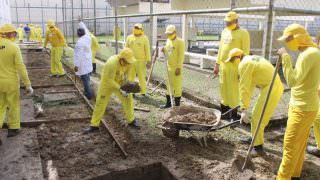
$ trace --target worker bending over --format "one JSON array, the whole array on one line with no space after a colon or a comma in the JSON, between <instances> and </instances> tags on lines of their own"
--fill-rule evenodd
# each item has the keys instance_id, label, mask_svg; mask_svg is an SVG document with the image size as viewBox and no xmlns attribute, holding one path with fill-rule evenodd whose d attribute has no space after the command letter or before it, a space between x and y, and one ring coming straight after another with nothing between
<instances>
[{"instance_id":1,"label":"worker bending over","mask_svg":"<svg viewBox=\"0 0 320 180\"><path fill-rule=\"evenodd\" d=\"M24 35L23 24L20 24L18 29L17 30L19 42L22 43L24 38Z\"/></svg>"},{"instance_id":2,"label":"worker bending over","mask_svg":"<svg viewBox=\"0 0 320 180\"><path fill-rule=\"evenodd\" d=\"M17 36L17 32L14 26L10 24L6 24L0 27L0 33L4 36L0 38L0 128L2 128L4 121L6 117L6 112L9 108L7 116L8 118L8 132L7 137L11 137L15 136L19 133L20 125L20 77L25 85L28 93L32 94L33 92L30 81L28 77L27 71L22 59L20 49L12 40ZM0 142L1 145L1 139Z\"/></svg>"},{"instance_id":3,"label":"worker bending over","mask_svg":"<svg viewBox=\"0 0 320 180\"><path fill-rule=\"evenodd\" d=\"M134 66L135 60L134 55L131 49L125 48L119 54L110 57L105 64L101 73L101 79L95 106L91 121L90 127L84 130L84 134L90 133L98 130L101 120L103 117L110 98L112 94L115 94L120 100L124 109L125 115L127 120L130 127L139 128L138 123L134 116L134 109L133 98L132 94L128 94L124 91L119 88L127 82L135 82L135 75Z\"/></svg>"},{"instance_id":4,"label":"worker bending over","mask_svg":"<svg viewBox=\"0 0 320 180\"><path fill-rule=\"evenodd\" d=\"M144 34L142 24L135 24L133 28L133 32L132 35L129 35L126 41L126 47L131 49L133 52L136 60L135 65L136 74L137 74L139 80L139 84L141 89L141 94L145 96L147 89L146 85L146 81L147 67L149 68L151 59L150 54L150 46L148 38Z\"/></svg>"},{"instance_id":5,"label":"worker bending over","mask_svg":"<svg viewBox=\"0 0 320 180\"><path fill-rule=\"evenodd\" d=\"M231 63L226 63L227 58L230 51L234 48L242 49L245 55L249 55L250 49L250 37L248 32L246 29L240 28L238 21L238 14L232 11L227 13L225 19L226 24L226 28L222 31L220 44L219 45L217 60L214 70L214 78L220 73L220 84L221 106L221 112L222 114L233 108L237 107L239 104L239 91L238 68ZM237 114L237 109L236 109L230 113L229 113L222 117L222 118L227 120L232 119L238 119Z\"/></svg>"},{"instance_id":6,"label":"worker bending over","mask_svg":"<svg viewBox=\"0 0 320 180\"><path fill-rule=\"evenodd\" d=\"M54 22L53 20L49 20L47 24L47 25L49 28L46 33L46 36L44 44L44 48L46 48L49 41L52 47L51 50L51 77L57 77L64 76L65 74L61 60L62 60L63 50L64 46L66 46L66 42L64 37L61 31L56 27Z\"/></svg>"},{"instance_id":7,"label":"worker bending over","mask_svg":"<svg viewBox=\"0 0 320 180\"><path fill-rule=\"evenodd\" d=\"M254 135L258 122L262 113L262 111L266 98L272 79L274 71L274 68L271 63L267 60L260 56L250 55L245 56L243 51L237 48L233 48L229 53L229 57L225 62L231 62L238 67L239 73L240 101L240 107L242 120L247 121L247 111L250 105L251 98L254 94L255 88L259 88L260 94L256 103L253 108L251 122L251 136L241 141L245 143L250 144ZM278 103L280 100L283 93L283 87L282 83L278 74L274 82L267 106L266 107L263 119L262 120L261 125L254 143L254 147L251 152L253 156L260 155L264 154L263 146L264 142L264 129L268 124L273 113L276 108Z\"/></svg>"},{"instance_id":8,"label":"worker bending over","mask_svg":"<svg viewBox=\"0 0 320 180\"><path fill-rule=\"evenodd\" d=\"M168 108L172 106L170 98L170 94L169 87L170 86L171 88L172 94L174 98L175 104L175 106L180 106L180 102L182 94L182 78L183 68L185 49L185 44L183 39L177 37L176 29L174 25L168 25L165 32L168 38L165 46L162 50L167 58L168 64L169 77L167 77L166 82L167 91L166 100L166 104L161 106L162 109ZM170 85L169 84L169 82L168 78L170 78Z\"/></svg>"},{"instance_id":9,"label":"worker bending over","mask_svg":"<svg viewBox=\"0 0 320 180\"><path fill-rule=\"evenodd\" d=\"M291 87L291 96L289 104L287 127L284 138L283 149L283 157L278 172L277 180L289 180L292 178L299 178L303 167L304 157L308 139L312 125L316 117L319 106L318 88L320 83L320 51L315 43L313 42L311 37L304 27L298 24L293 24L285 28L282 36L277 40L284 42L291 51L300 51L295 67L293 68L291 57L284 48L279 49L278 53L282 58L282 63L283 73L289 87Z\"/></svg>"},{"instance_id":10,"label":"worker bending over","mask_svg":"<svg viewBox=\"0 0 320 180\"><path fill-rule=\"evenodd\" d=\"M82 81L84 89L84 93L87 98L90 99L93 97L93 92L90 83L90 74L92 71L92 60L91 43L91 39L89 30L87 28L83 22L79 22L79 27L77 30L77 34L79 38L79 39L76 44L74 50L74 70L76 74L76 75L80 76L80 78Z\"/></svg>"},{"instance_id":11,"label":"worker bending over","mask_svg":"<svg viewBox=\"0 0 320 180\"><path fill-rule=\"evenodd\" d=\"M96 71L96 57L95 59L97 51L99 48L100 50L100 46L98 41L94 34L90 33L91 40L91 44L92 58L92 63L93 69L92 73L94 74L98 73Z\"/></svg>"}]
</instances>

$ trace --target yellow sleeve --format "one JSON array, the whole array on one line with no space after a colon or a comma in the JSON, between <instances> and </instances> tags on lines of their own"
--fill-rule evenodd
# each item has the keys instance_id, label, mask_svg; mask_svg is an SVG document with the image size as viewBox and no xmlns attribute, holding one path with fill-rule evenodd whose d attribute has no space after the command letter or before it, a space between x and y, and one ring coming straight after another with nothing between
<instances>
[{"instance_id":1,"label":"yellow sleeve","mask_svg":"<svg viewBox=\"0 0 320 180\"><path fill-rule=\"evenodd\" d=\"M111 63L110 64L106 63L102 73L102 77L100 83L99 91L102 93L107 92L107 89L111 89L118 90L120 89L120 85L115 80L116 73L116 69L115 64Z\"/></svg>"},{"instance_id":2,"label":"yellow sleeve","mask_svg":"<svg viewBox=\"0 0 320 180\"><path fill-rule=\"evenodd\" d=\"M23 82L26 87L31 85L25 65L23 62L21 53L20 48L17 47L16 49L15 58L15 66Z\"/></svg>"},{"instance_id":3,"label":"yellow sleeve","mask_svg":"<svg viewBox=\"0 0 320 180\"><path fill-rule=\"evenodd\" d=\"M178 68L182 68L184 62L185 52L185 44L183 40L181 40L178 45L177 50L178 48L178 63L177 61L178 65Z\"/></svg>"},{"instance_id":4,"label":"yellow sleeve","mask_svg":"<svg viewBox=\"0 0 320 180\"><path fill-rule=\"evenodd\" d=\"M44 47L47 47L48 39L49 34L47 30L45 37Z\"/></svg>"},{"instance_id":5,"label":"yellow sleeve","mask_svg":"<svg viewBox=\"0 0 320 180\"><path fill-rule=\"evenodd\" d=\"M249 55L250 53L250 35L246 29L243 34L242 45L242 50L243 50L245 55Z\"/></svg>"},{"instance_id":6,"label":"yellow sleeve","mask_svg":"<svg viewBox=\"0 0 320 180\"><path fill-rule=\"evenodd\" d=\"M63 46L67 45L66 44L66 41L63 34L62 33L58 28L57 30L57 34L59 38L62 42Z\"/></svg>"},{"instance_id":7,"label":"yellow sleeve","mask_svg":"<svg viewBox=\"0 0 320 180\"><path fill-rule=\"evenodd\" d=\"M130 48L129 45L130 37L127 37L125 45L126 48Z\"/></svg>"},{"instance_id":8,"label":"yellow sleeve","mask_svg":"<svg viewBox=\"0 0 320 180\"><path fill-rule=\"evenodd\" d=\"M222 45L224 44L223 40L222 36L223 38L224 30L221 34L221 38L220 36L221 39L219 43L219 47L217 57L217 62L215 63L220 64L222 63L221 56L222 56L221 53Z\"/></svg>"},{"instance_id":9,"label":"yellow sleeve","mask_svg":"<svg viewBox=\"0 0 320 180\"><path fill-rule=\"evenodd\" d=\"M146 55L145 55L147 63L148 62L152 61L151 60L150 49L150 44L148 39L146 36L145 40L146 38L144 47L145 51Z\"/></svg>"},{"instance_id":10,"label":"yellow sleeve","mask_svg":"<svg viewBox=\"0 0 320 180\"><path fill-rule=\"evenodd\" d=\"M252 95L253 95L255 87L256 86L252 85L252 79L254 67L254 64L250 62L246 62L248 63L239 66L239 73L240 79L239 83L240 93L240 103L241 109L243 109L247 110L249 107Z\"/></svg>"},{"instance_id":11,"label":"yellow sleeve","mask_svg":"<svg viewBox=\"0 0 320 180\"><path fill-rule=\"evenodd\" d=\"M132 82L134 82L136 78L135 68L133 64L129 66L131 67L128 69L127 76L127 78L128 76L127 81Z\"/></svg>"},{"instance_id":12,"label":"yellow sleeve","mask_svg":"<svg viewBox=\"0 0 320 180\"><path fill-rule=\"evenodd\" d=\"M292 63L290 55L286 53L282 55L282 67L284 76L287 82L289 87L295 87L301 80L305 78L305 77L308 73L312 65L307 59L308 59L308 55L307 57L303 57L301 64L301 66L297 67L297 64L295 69L293 69ZM298 60L297 63L299 60L298 58Z\"/></svg>"}]
</instances>

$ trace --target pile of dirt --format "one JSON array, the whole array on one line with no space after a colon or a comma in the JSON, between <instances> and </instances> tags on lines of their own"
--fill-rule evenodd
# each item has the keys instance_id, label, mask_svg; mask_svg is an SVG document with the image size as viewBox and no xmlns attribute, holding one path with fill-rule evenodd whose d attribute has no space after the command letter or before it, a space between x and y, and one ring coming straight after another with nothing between
<instances>
[{"instance_id":1,"label":"pile of dirt","mask_svg":"<svg viewBox=\"0 0 320 180\"><path fill-rule=\"evenodd\" d=\"M141 89L139 85L139 83L135 82L128 82L121 86L121 90L126 91L128 93L138 93L142 90Z\"/></svg>"},{"instance_id":2,"label":"pile of dirt","mask_svg":"<svg viewBox=\"0 0 320 180\"><path fill-rule=\"evenodd\" d=\"M163 116L163 120L165 121L174 122L193 123L199 124L214 125L218 124L220 120L217 116L212 109L205 108L193 106L189 105L190 106L185 106L175 107L167 111Z\"/></svg>"}]
</instances>

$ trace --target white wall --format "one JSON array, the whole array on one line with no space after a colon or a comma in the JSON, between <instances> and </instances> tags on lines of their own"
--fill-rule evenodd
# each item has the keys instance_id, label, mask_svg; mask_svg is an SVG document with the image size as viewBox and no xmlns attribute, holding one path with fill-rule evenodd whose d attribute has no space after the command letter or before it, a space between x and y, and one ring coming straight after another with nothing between
<instances>
[{"instance_id":1,"label":"white wall","mask_svg":"<svg viewBox=\"0 0 320 180\"><path fill-rule=\"evenodd\" d=\"M0 25L6 24L7 23L11 23L11 16L10 5L10 1L8 0L0 0L0 10L1 8L0 15Z\"/></svg>"}]
</instances>

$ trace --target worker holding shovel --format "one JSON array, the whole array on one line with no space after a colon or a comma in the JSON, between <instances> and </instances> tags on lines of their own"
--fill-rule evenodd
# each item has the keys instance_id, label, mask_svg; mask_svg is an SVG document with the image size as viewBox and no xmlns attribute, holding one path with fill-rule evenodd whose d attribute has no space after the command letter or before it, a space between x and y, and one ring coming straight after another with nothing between
<instances>
[{"instance_id":1,"label":"worker holding shovel","mask_svg":"<svg viewBox=\"0 0 320 180\"><path fill-rule=\"evenodd\" d=\"M282 63L283 73L289 87L291 87L291 96L289 106L287 126L284 138L283 149L283 156L281 164L278 171L277 180L289 180L293 178L300 178L303 165L305 152L311 127L315 120L319 107L318 89L320 82L320 51L317 47L316 43L314 43L311 37L304 27L298 24L293 24L286 27L282 35L278 40L286 44L287 47L292 51L300 51L295 67L293 68L291 57L284 48L279 49L278 53L282 58Z\"/></svg>"},{"instance_id":2,"label":"worker holding shovel","mask_svg":"<svg viewBox=\"0 0 320 180\"><path fill-rule=\"evenodd\" d=\"M272 79L274 71L274 68L271 63L267 60L260 56L250 55L245 56L243 51L237 48L233 48L229 53L228 60L227 58L226 63L230 62L239 69L240 104L241 116L243 121L248 120L247 115L247 111L249 107L251 99L253 95L255 88L259 88L260 94L254 107L252 112L251 125L251 136L241 141L247 144L250 144L254 135L255 131L257 125L262 112L263 107ZM260 127L258 134L254 143L254 147L251 152L251 156L261 155L264 154L263 146L264 142L264 129L268 124L273 113L277 106L277 105L281 98L284 89L282 83L278 74L273 85L269 100L267 105L265 111Z\"/></svg>"},{"instance_id":3,"label":"worker holding shovel","mask_svg":"<svg viewBox=\"0 0 320 180\"><path fill-rule=\"evenodd\" d=\"M165 46L162 50L167 58L167 62L168 68L168 76L166 80L167 91L166 100L166 104L161 106L162 109L169 108L172 106L170 93L171 95L171 92L174 99L175 106L180 106L180 104L182 93L182 72L184 60L185 46L184 40L180 38L178 38L176 33L176 29L174 25L169 25L166 29L166 34L168 38Z\"/></svg>"},{"instance_id":4,"label":"worker holding shovel","mask_svg":"<svg viewBox=\"0 0 320 180\"><path fill-rule=\"evenodd\" d=\"M99 130L99 126L104 114L112 94L116 95L120 100L124 109L125 115L129 126L138 129L139 127L138 123L134 116L134 109L133 98L132 94L125 91L121 88L126 82L135 82L134 65L135 61L134 55L131 49L125 48L117 55L111 56L106 63L103 68L101 75L101 81L98 92L96 103L92 117L90 127L84 130L84 134L91 133Z\"/></svg>"}]
</instances>

